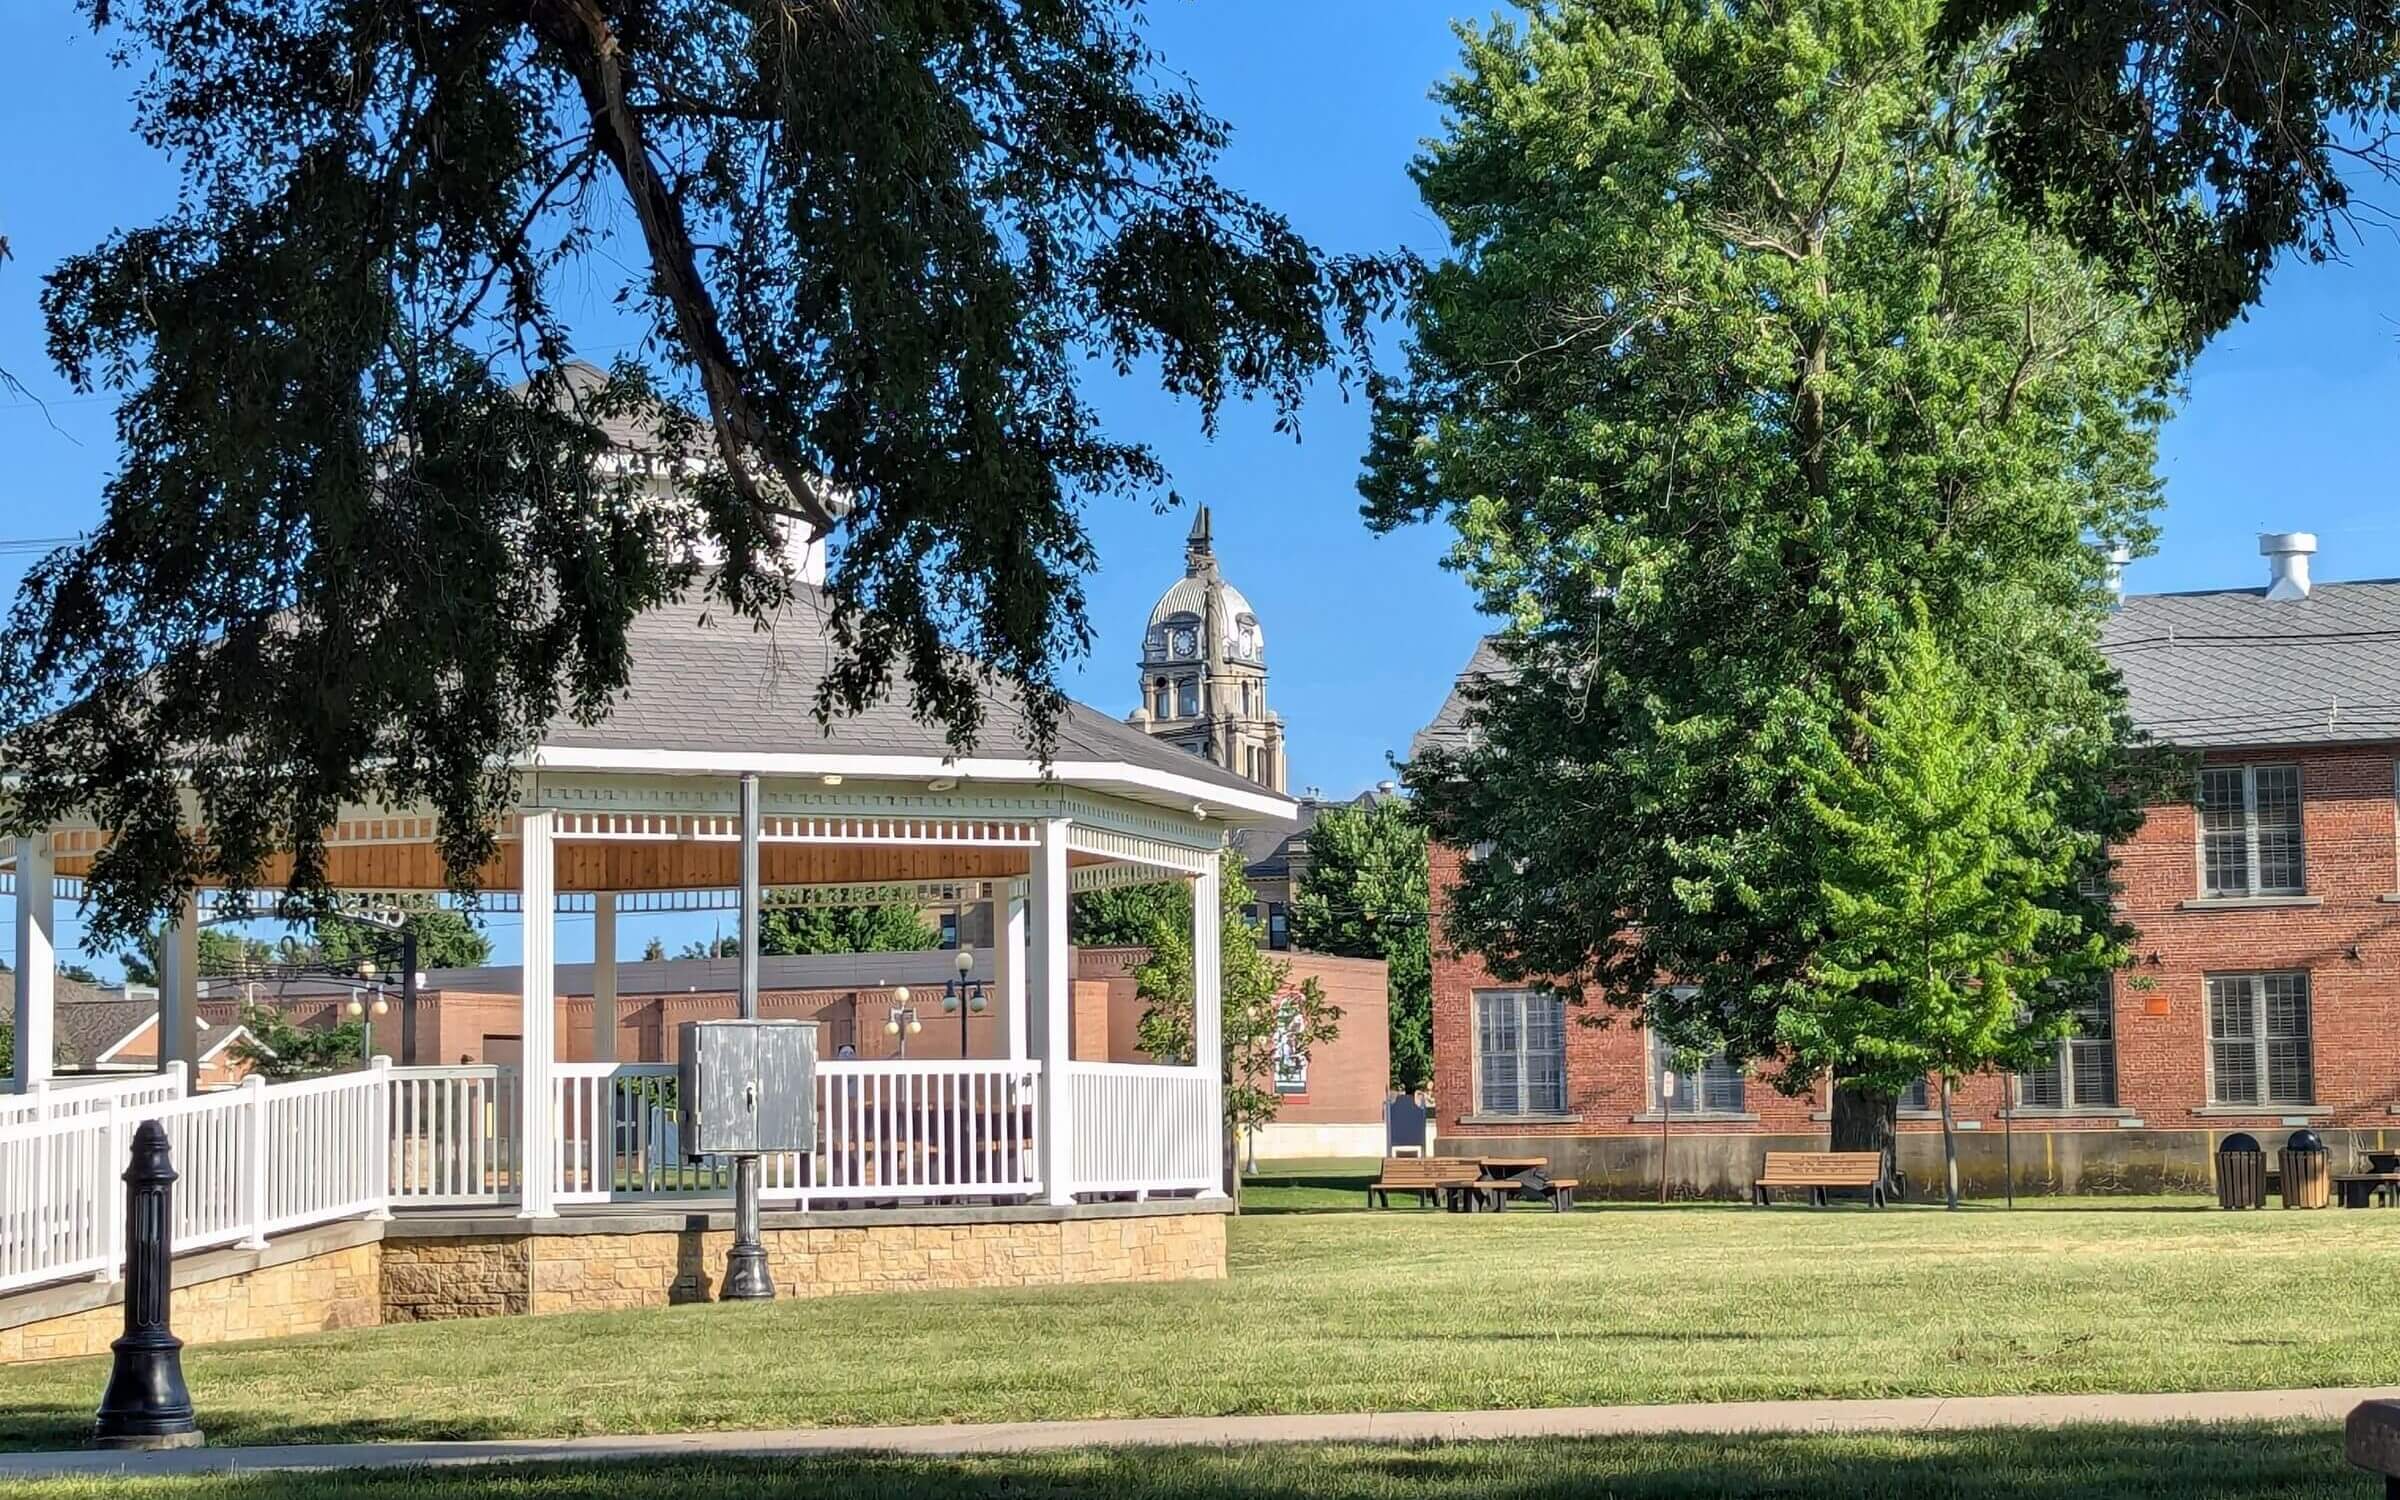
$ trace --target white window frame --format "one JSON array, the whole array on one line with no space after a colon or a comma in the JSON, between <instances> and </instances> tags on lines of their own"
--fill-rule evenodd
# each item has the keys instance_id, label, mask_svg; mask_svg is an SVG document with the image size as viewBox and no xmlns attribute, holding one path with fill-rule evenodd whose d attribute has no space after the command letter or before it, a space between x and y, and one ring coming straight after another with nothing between
<instances>
[{"instance_id":1,"label":"white window frame","mask_svg":"<svg viewBox=\"0 0 2400 1500\"><path fill-rule=\"evenodd\" d=\"M2121 1074L2118 1066L2116 1001L2113 977L2109 979L2101 1004L2094 1008L2107 1017L2108 1033L2100 1037L2088 1036L2079 1029L2057 1040L2049 1065L2057 1071L2060 1098L2056 1104L2031 1103L2026 1100L2026 1080L2034 1075L2028 1070L2016 1074L2014 1108L2022 1112L2069 1113L2118 1110L2121 1106ZM2108 1058L2108 1099L2087 1101L2078 1094L2076 1056L2078 1047L2088 1049L2105 1048Z\"/></svg>"},{"instance_id":2,"label":"white window frame","mask_svg":"<svg viewBox=\"0 0 2400 1500\"><path fill-rule=\"evenodd\" d=\"M2305 819L2306 781L2301 765L2290 762L2203 766L2200 770L2201 786L2195 799L2196 889L2202 899L2235 899L2306 894L2307 860ZM2205 784L2211 775L2237 775L2241 778L2245 885L2238 889L2215 887L2210 882ZM2261 772L2289 772L2292 778L2294 821L2297 860L2296 881L2289 885L2266 886L2261 879L2258 779Z\"/></svg>"},{"instance_id":3,"label":"white window frame","mask_svg":"<svg viewBox=\"0 0 2400 1500\"><path fill-rule=\"evenodd\" d=\"M1561 997L1532 990L1480 990L1473 993L1474 1088L1476 1114L1499 1117L1554 1118L1568 1114L1569 1083L1567 1057L1565 1005ZM1488 1005L1507 1004L1514 1009L1514 1099L1495 1099L1487 1078L1488 1048L1485 1009ZM1536 1056L1529 1044L1531 1029L1529 1021L1535 1006L1555 1007L1558 1066L1556 1100L1538 1103L1532 1100L1528 1063Z\"/></svg>"},{"instance_id":4,"label":"white window frame","mask_svg":"<svg viewBox=\"0 0 2400 1500\"><path fill-rule=\"evenodd\" d=\"M2313 975L2306 969L2280 969L2206 974L2203 982L2204 1034L2207 1098L2210 1108L2251 1109L2264 1113L2315 1107L2314 1070L2314 1002ZM2257 1099L2226 1099L2220 1092L2218 1073L2218 1048L2232 1046L2247 1040L2259 1089ZM2297 978L2305 1026L2298 1038L2270 1035L2266 980ZM2299 1040L2308 1086L2304 1098L2278 1098L2273 1091L2272 1042ZM2217 1027L2217 999L2220 986L2244 986L2248 1037L2219 1037Z\"/></svg>"},{"instance_id":5,"label":"white window frame","mask_svg":"<svg viewBox=\"0 0 2400 1500\"><path fill-rule=\"evenodd\" d=\"M1728 1063L1721 1048L1703 1059L1698 1069L1690 1072L1677 1071L1678 1086L1676 1100L1670 1101L1663 1096L1663 1076L1671 1059L1664 1037L1657 1030L1646 1031L1648 1066L1647 1090L1651 1113L1668 1112L1671 1103L1674 1118L1744 1118L1748 1115L1747 1072ZM1708 1105L1706 1087L1711 1073L1721 1079L1730 1074L1737 1101L1729 1107Z\"/></svg>"}]
</instances>

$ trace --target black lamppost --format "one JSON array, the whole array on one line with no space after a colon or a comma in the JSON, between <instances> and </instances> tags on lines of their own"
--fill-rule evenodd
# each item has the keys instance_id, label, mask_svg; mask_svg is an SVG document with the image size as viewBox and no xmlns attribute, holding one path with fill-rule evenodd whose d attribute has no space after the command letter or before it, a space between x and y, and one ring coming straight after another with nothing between
<instances>
[{"instance_id":1,"label":"black lamppost","mask_svg":"<svg viewBox=\"0 0 2400 1500\"><path fill-rule=\"evenodd\" d=\"M942 1005L945 1014L954 1014L960 1017L960 1056L962 1060L969 1056L969 1019L981 1014L988 1008L988 987L985 982L969 979L975 961L972 951L962 945L957 951L955 959L957 978L946 983Z\"/></svg>"},{"instance_id":2,"label":"black lamppost","mask_svg":"<svg viewBox=\"0 0 2400 1500\"><path fill-rule=\"evenodd\" d=\"M160 1449L199 1446L204 1441L180 1366L181 1341L170 1330L171 1298L172 1185L177 1179L166 1129L157 1119L147 1119L138 1126L123 1180L127 1186L126 1236L127 1262L124 1333L112 1346L114 1363L94 1424L94 1446L110 1449Z\"/></svg>"}]
</instances>

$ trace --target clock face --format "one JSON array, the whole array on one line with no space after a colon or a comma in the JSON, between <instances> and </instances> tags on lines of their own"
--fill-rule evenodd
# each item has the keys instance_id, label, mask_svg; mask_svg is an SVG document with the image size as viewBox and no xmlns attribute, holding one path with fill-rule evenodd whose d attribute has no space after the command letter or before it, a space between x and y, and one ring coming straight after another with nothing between
<instances>
[{"instance_id":1,"label":"clock face","mask_svg":"<svg viewBox=\"0 0 2400 1500\"><path fill-rule=\"evenodd\" d=\"M1183 627L1170 631L1169 644L1172 654L1179 658L1189 658L1197 655L1198 643L1197 631L1188 627Z\"/></svg>"}]
</instances>

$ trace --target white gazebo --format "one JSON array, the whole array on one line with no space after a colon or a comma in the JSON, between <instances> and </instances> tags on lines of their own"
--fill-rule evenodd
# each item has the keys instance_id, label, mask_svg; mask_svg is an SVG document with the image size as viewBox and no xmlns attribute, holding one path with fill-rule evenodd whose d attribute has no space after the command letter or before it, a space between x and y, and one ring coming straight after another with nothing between
<instances>
[{"instance_id":1,"label":"white gazebo","mask_svg":"<svg viewBox=\"0 0 2400 1500\"><path fill-rule=\"evenodd\" d=\"M812 702L830 653L822 596L808 588L768 635L741 621L707 625L696 602L636 622L629 688L599 725L556 724L522 760L497 859L479 873L483 909L522 913L521 1058L511 1065L375 1067L329 1079L199 1093L184 1088L200 1055L196 932L225 894L202 890L175 916L160 967L161 1079L54 1081L53 918L110 834L91 823L58 826L0 852L0 885L15 892L15 1097L0 1096L0 1290L113 1266L111 1166L132 1120L161 1113L179 1134L178 1249L265 1241L297 1223L420 1208L540 1221L597 1207L714 1206L726 1190L725 1175L676 1151L670 1067L616 1061L615 934L618 912L737 903L747 864L764 905L834 901L990 906L998 1057L824 1062L818 1077L819 1150L765 1163L765 1202L787 1214L852 1216L900 1210L1067 1215L1098 1201L1213 1199L1223 1178L1218 859L1229 829L1291 821L1290 801L1077 704L1066 710L1047 766L1026 754L1015 701L992 701L978 754L958 755L899 703L821 727ZM1068 902L1074 892L1145 881L1187 885L1194 905L1196 1062L1168 1065L1074 1056ZM446 884L427 810L358 807L330 829L330 879L346 901L389 911L437 900ZM560 913L595 924L592 1062L561 1061L555 961Z\"/></svg>"}]
</instances>

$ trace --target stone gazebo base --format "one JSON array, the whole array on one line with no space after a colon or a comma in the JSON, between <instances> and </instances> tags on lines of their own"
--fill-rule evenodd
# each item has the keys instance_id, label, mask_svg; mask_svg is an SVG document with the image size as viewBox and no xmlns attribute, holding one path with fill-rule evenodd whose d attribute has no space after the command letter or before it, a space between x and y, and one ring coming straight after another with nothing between
<instances>
[{"instance_id":1,"label":"stone gazebo base","mask_svg":"<svg viewBox=\"0 0 2400 1500\"><path fill-rule=\"evenodd\" d=\"M184 1257L174 1265L174 1331L192 1345L415 1321L656 1307L714 1299L731 1236L730 1213L602 1208L580 1215L525 1221L506 1211L405 1215L387 1222L349 1221L279 1235L264 1249L232 1249ZM1037 1205L763 1214L763 1236L779 1296L793 1298L868 1292L1222 1279L1226 1275L1224 1201L1164 1200L1060 1206ZM123 1284L84 1281L0 1295L0 1363L102 1355L122 1329Z\"/></svg>"},{"instance_id":2,"label":"stone gazebo base","mask_svg":"<svg viewBox=\"0 0 2400 1500\"><path fill-rule=\"evenodd\" d=\"M1063 1206L1024 1205L762 1214L762 1237L779 1297L812 1297L864 1292L1220 1279L1226 1274L1223 1201L1169 1200ZM393 1322L514 1314L613 1310L715 1300L731 1238L731 1213L618 1209L529 1221L498 1212L404 1216L387 1225L382 1247L383 1318Z\"/></svg>"}]
</instances>

